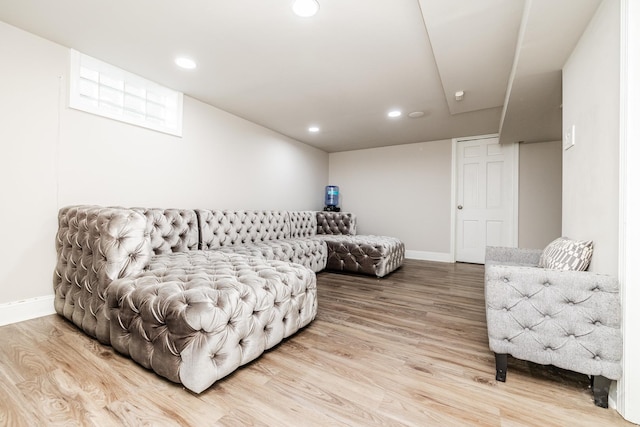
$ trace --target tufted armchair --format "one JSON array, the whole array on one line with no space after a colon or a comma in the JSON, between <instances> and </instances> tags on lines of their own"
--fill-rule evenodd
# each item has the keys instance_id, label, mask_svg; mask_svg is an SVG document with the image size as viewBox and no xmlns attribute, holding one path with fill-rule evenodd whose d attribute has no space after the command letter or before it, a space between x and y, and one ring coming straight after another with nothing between
<instances>
[{"instance_id":1,"label":"tufted armchair","mask_svg":"<svg viewBox=\"0 0 640 427\"><path fill-rule=\"evenodd\" d=\"M507 355L540 364L551 365L591 376L595 405L603 407L608 407L608 393L610 381L621 378L622 338L620 328L621 313L618 281L613 277L586 271L569 271L545 269L537 266L542 251L512 248L487 247L485 269L485 297L489 345L496 357L496 381L506 381L507 367Z\"/></svg>"}]
</instances>

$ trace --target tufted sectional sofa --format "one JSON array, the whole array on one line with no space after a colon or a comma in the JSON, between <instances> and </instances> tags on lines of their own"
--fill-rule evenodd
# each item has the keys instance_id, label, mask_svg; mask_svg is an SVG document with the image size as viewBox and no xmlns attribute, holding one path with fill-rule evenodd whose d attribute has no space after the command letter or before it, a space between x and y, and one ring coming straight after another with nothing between
<instances>
[{"instance_id":1,"label":"tufted sectional sofa","mask_svg":"<svg viewBox=\"0 0 640 427\"><path fill-rule=\"evenodd\" d=\"M397 238L356 235L355 215L335 212L238 211L129 208L89 206L71 206L60 209L56 245L58 258L54 276L55 310L85 332L149 369L198 393L310 323L317 314L316 273L326 268L383 276L403 265L404 245Z\"/></svg>"}]
</instances>

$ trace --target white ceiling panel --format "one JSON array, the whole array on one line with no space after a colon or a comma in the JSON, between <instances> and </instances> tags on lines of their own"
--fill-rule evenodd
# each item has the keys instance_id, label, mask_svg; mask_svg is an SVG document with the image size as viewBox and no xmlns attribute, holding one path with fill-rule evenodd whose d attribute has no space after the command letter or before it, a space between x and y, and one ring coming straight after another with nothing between
<instances>
[{"instance_id":1,"label":"white ceiling panel","mask_svg":"<svg viewBox=\"0 0 640 427\"><path fill-rule=\"evenodd\" d=\"M525 8L522 29L517 49L518 54L515 61L507 100L501 121L500 138L501 143L518 142L536 142L560 140L562 136L562 68L597 8L602 0L564 0L560 2L553 0L529 0Z\"/></svg>"},{"instance_id":2,"label":"white ceiling panel","mask_svg":"<svg viewBox=\"0 0 640 427\"><path fill-rule=\"evenodd\" d=\"M485 0L471 2L467 0L420 0L421 8L441 80L451 114L455 114L502 106L504 102L515 53L517 38L524 6L524 0ZM454 94L458 91L464 91L463 101L456 101Z\"/></svg>"},{"instance_id":3,"label":"white ceiling panel","mask_svg":"<svg viewBox=\"0 0 640 427\"><path fill-rule=\"evenodd\" d=\"M314 18L300 18L291 13L291 0L192 0L185 2L166 0L53 0L0 0L0 21L95 57L295 139L330 152L436 140L499 132L501 117L503 129L518 132L520 125L509 127L511 123L524 123L518 103L511 97L506 113L503 106L517 48L523 51L515 71L524 75L538 56L548 57L551 51L570 52L577 39L560 28L544 25L544 20L531 20L527 35L542 31L541 47L531 48L528 43L517 44L524 0L319 0L321 10ZM555 14L554 6L582 17L570 26L583 29L598 0L529 0L525 3L543 3ZM197 61L198 68L189 72L179 69L172 62L177 55L186 55ZM511 81L512 95L526 96L517 77ZM463 102L451 101L455 90L465 90ZM392 120L385 115L391 109L400 109L403 115ZM322 129L314 135L306 130L312 123ZM421 118L410 118L407 114L416 110L425 113ZM562 67L556 60L550 67Z\"/></svg>"}]
</instances>

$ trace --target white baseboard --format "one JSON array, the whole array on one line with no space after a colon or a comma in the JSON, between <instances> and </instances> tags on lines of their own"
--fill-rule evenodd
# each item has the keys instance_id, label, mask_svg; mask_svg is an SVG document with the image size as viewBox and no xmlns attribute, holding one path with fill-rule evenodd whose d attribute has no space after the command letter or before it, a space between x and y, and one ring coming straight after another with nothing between
<instances>
[{"instance_id":1,"label":"white baseboard","mask_svg":"<svg viewBox=\"0 0 640 427\"><path fill-rule=\"evenodd\" d=\"M451 263L455 262L453 254L449 253L429 252L424 251L406 250L405 252L405 256L407 259L422 260L430 261Z\"/></svg>"},{"instance_id":2,"label":"white baseboard","mask_svg":"<svg viewBox=\"0 0 640 427\"><path fill-rule=\"evenodd\" d=\"M46 296L32 298L8 303L0 304L0 326L2 326L52 314L55 314L54 303L54 295Z\"/></svg>"}]
</instances>

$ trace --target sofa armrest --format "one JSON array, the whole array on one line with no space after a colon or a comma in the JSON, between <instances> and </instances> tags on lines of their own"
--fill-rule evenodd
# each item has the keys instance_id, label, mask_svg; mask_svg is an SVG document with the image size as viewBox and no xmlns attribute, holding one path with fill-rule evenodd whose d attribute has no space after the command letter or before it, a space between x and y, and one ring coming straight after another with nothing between
<instances>
[{"instance_id":1,"label":"sofa armrest","mask_svg":"<svg viewBox=\"0 0 640 427\"><path fill-rule=\"evenodd\" d=\"M543 250L535 249L529 249L506 247L501 247L487 246L485 254L485 264L503 264L516 265L537 266Z\"/></svg>"},{"instance_id":2,"label":"sofa armrest","mask_svg":"<svg viewBox=\"0 0 640 427\"><path fill-rule=\"evenodd\" d=\"M153 254L145 217L141 214L129 209L100 207L96 206L71 206L60 209L58 217L59 228L56 237L57 263L54 276L55 310L90 334L105 342L108 338L108 330L102 332L99 327L107 327L108 323L100 322L100 316L106 315L103 311L106 288L115 279L139 273L147 266Z\"/></svg>"},{"instance_id":3,"label":"sofa armrest","mask_svg":"<svg viewBox=\"0 0 640 427\"><path fill-rule=\"evenodd\" d=\"M317 235L356 235L356 217L354 214L346 212L322 211L316 211L317 219Z\"/></svg>"},{"instance_id":4,"label":"sofa armrest","mask_svg":"<svg viewBox=\"0 0 640 427\"><path fill-rule=\"evenodd\" d=\"M492 351L541 364L548 364L590 375L599 375L615 380L621 377L622 338L620 329L621 311L618 280L614 277L593 272L552 270L534 267L487 264L485 268L485 295L489 343Z\"/></svg>"}]
</instances>

